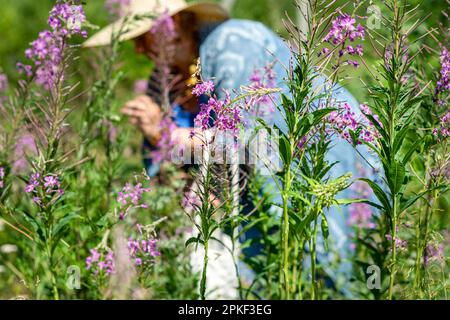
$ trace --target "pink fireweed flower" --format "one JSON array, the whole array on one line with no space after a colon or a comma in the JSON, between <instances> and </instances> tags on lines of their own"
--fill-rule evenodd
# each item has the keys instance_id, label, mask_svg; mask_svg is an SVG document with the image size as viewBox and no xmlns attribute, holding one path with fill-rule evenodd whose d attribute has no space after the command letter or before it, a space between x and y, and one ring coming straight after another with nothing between
<instances>
[{"instance_id":1,"label":"pink fireweed flower","mask_svg":"<svg viewBox=\"0 0 450 320\"><path fill-rule=\"evenodd\" d=\"M436 84L435 93L435 97L439 96L441 93L448 92L450 89L450 83L449 79L450 73L450 54L447 48L442 48L442 50L440 58L441 67L439 77L439 79ZM442 103L443 105L443 101L439 101L441 105Z\"/></svg>"},{"instance_id":2,"label":"pink fireweed flower","mask_svg":"<svg viewBox=\"0 0 450 320\"><path fill-rule=\"evenodd\" d=\"M201 206L201 202L198 196L195 192L190 191L185 193L181 203L182 207L187 211L192 210Z\"/></svg>"},{"instance_id":3,"label":"pink fireweed flower","mask_svg":"<svg viewBox=\"0 0 450 320\"><path fill-rule=\"evenodd\" d=\"M70 3L58 1L50 12L48 23L51 30L45 30L39 33L38 39L32 42L30 48L25 51L25 56L33 62L35 68L36 84L43 85L46 89L50 89L56 81L62 79L62 75L61 71L62 67L64 52L67 47L67 39L74 35L80 35L87 38L87 32L81 29L86 20L84 10L82 5L77 5L77 1ZM32 67L18 62L17 66L20 70L25 72L27 76L32 76Z\"/></svg>"},{"instance_id":4,"label":"pink fireweed flower","mask_svg":"<svg viewBox=\"0 0 450 320\"><path fill-rule=\"evenodd\" d=\"M144 94L147 92L148 86L148 80L144 79L140 79L134 82L134 93L137 94Z\"/></svg>"},{"instance_id":5,"label":"pink fireweed flower","mask_svg":"<svg viewBox=\"0 0 450 320\"><path fill-rule=\"evenodd\" d=\"M276 75L273 69L274 63L265 66L262 74L260 69L255 69L253 73L250 77L250 85L243 87L243 92L251 93L249 97L245 98L244 103L245 109L250 111L251 114L260 117L267 117L275 112L274 96L273 93L269 93L271 89L275 89L276 85L275 81Z\"/></svg>"},{"instance_id":6,"label":"pink fireweed flower","mask_svg":"<svg viewBox=\"0 0 450 320\"><path fill-rule=\"evenodd\" d=\"M29 181L25 188L25 192L28 193L30 193L34 191L36 187L38 187L40 183L39 182L40 174L38 173L33 173L31 176Z\"/></svg>"},{"instance_id":7,"label":"pink fireweed flower","mask_svg":"<svg viewBox=\"0 0 450 320\"><path fill-rule=\"evenodd\" d=\"M343 138L348 141L352 141L350 135L348 131L350 129L355 131L359 128L359 123L355 114L351 109L350 105L346 102L342 104L341 103L337 104L337 111L332 111L328 117L328 121L331 126L336 132L340 133Z\"/></svg>"},{"instance_id":8,"label":"pink fireweed flower","mask_svg":"<svg viewBox=\"0 0 450 320\"><path fill-rule=\"evenodd\" d=\"M118 211L119 209L119 219L123 220L130 210L137 208L148 208L148 205L142 202L142 197L145 192L149 192L151 188L143 188L142 183L139 182L135 185L127 183L118 194L116 200L119 206Z\"/></svg>"},{"instance_id":9,"label":"pink fireweed flower","mask_svg":"<svg viewBox=\"0 0 450 320\"><path fill-rule=\"evenodd\" d=\"M5 171L4 167L0 166L0 189L4 187L4 183Z\"/></svg>"},{"instance_id":10,"label":"pink fireweed flower","mask_svg":"<svg viewBox=\"0 0 450 320\"><path fill-rule=\"evenodd\" d=\"M342 14L332 21L332 27L324 38L324 42L330 42L335 45L341 44L348 39L352 42L359 37L363 41L365 36L365 31L363 27L359 24L355 27L356 20L348 14Z\"/></svg>"},{"instance_id":11,"label":"pink fireweed flower","mask_svg":"<svg viewBox=\"0 0 450 320\"><path fill-rule=\"evenodd\" d=\"M176 36L175 24L168 10L165 10L155 21L150 31L150 32L154 34L159 33L164 35L169 38L172 38Z\"/></svg>"},{"instance_id":12,"label":"pink fireweed flower","mask_svg":"<svg viewBox=\"0 0 450 320\"><path fill-rule=\"evenodd\" d=\"M161 254L157 247L157 241L154 236L150 233L145 231L146 227L138 226L138 234L135 238L130 236L128 240L128 249L130 257L134 262L136 267L140 267L152 265L154 262L156 257L160 256Z\"/></svg>"},{"instance_id":13,"label":"pink fireweed flower","mask_svg":"<svg viewBox=\"0 0 450 320\"><path fill-rule=\"evenodd\" d=\"M192 94L198 97L199 97L204 94L212 94L212 93L214 90L214 83L211 81L205 81L207 82L198 83L197 86L196 84L192 90Z\"/></svg>"},{"instance_id":14,"label":"pink fireweed flower","mask_svg":"<svg viewBox=\"0 0 450 320\"><path fill-rule=\"evenodd\" d=\"M448 112L441 117L439 127L433 129L433 135L438 139L436 140L440 141L446 138L450 135L450 112Z\"/></svg>"},{"instance_id":15,"label":"pink fireweed flower","mask_svg":"<svg viewBox=\"0 0 450 320\"><path fill-rule=\"evenodd\" d=\"M398 237L396 237L395 242L395 247L399 249L405 249L407 248L407 244L406 240L403 240ZM391 242L392 240L392 235L390 234L386 234L386 239Z\"/></svg>"},{"instance_id":16,"label":"pink fireweed flower","mask_svg":"<svg viewBox=\"0 0 450 320\"><path fill-rule=\"evenodd\" d=\"M88 256L85 261L86 266L86 270L90 270L95 275L109 275L115 272L115 263L114 254L111 250L106 248L102 248L98 250L94 248L90 250L91 255Z\"/></svg>"},{"instance_id":17,"label":"pink fireweed flower","mask_svg":"<svg viewBox=\"0 0 450 320\"><path fill-rule=\"evenodd\" d=\"M207 104L202 104L200 107L200 111L194 120L195 126L205 130L210 127L210 121L212 118L213 125L218 131L225 132L229 132L235 134L239 131L239 126L242 122L242 118L240 110L238 104L230 104L230 98L228 94L225 100L219 100L215 98L211 97Z\"/></svg>"},{"instance_id":18,"label":"pink fireweed flower","mask_svg":"<svg viewBox=\"0 0 450 320\"><path fill-rule=\"evenodd\" d=\"M359 24L355 27L356 19L347 14L342 14L332 21L332 26L324 38L323 41L331 44L336 47L344 47L338 51L339 57L341 57L347 54L351 56L363 56L363 48L361 44L360 44L355 47L351 45L346 45L347 41L352 42L358 39L364 40L365 36L365 29ZM354 66L355 68L359 67L359 63L354 60L347 60L347 63ZM330 51L328 48L324 48L318 55L319 56L323 54L327 56Z\"/></svg>"},{"instance_id":19,"label":"pink fireweed flower","mask_svg":"<svg viewBox=\"0 0 450 320\"><path fill-rule=\"evenodd\" d=\"M0 73L0 93L5 93L8 87L8 79L5 73Z\"/></svg>"},{"instance_id":20,"label":"pink fireweed flower","mask_svg":"<svg viewBox=\"0 0 450 320\"><path fill-rule=\"evenodd\" d=\"M445 255L444 248L445 250L444 244L434 244L432 243L426 246L424 257L423 255L423 262L425 266L427 266L432 262L434 261L442 265L445 261Z\"/></svg>"},{"instance_id":21,"label":"pink fireweed flower","mask_svg":"<svg viewBox=\"0 0 450 320\"><path fill-rule=\"evenodd\" d=\"M361 141L372 142L380 136L373 124L366 115L373 116L378 125L382 126L378 119L378 115L373 115L371 111L367 105L361 104L359 109L363 112L361 116L357 116L351 109L349 104L345 102L336 104L335 107L338 111L333 111L328 117L328 122L332 132L333 130L340 135L344 139L354 144L354 142L349 130L353 131L356 136L356 144L361 144Z\"/></svg>"},{"instance_id":22,"label":"pink fireweed flower","mask_svg":"<svg viewBox=\"0 0 450 320\"><path fill-rule=\"evenodd\" d=\"M106 0L104 5L106 9L111 16L115 18L119 18L125 16L128 12L128 8L131 2L130 0Z\"/></svg>"},{"instance_id":23,"label":"pink fireweed flower","mask_svg":"<svg viewBox=\"0 0 450 320\"><path fill-rule=\"evenodd\" d=\"M161 120L160 125L160 134L161 132L160 138L156 145L157 149L152 152L152 158L155 163L159 163L163 161L172 161L171 157L173 148L178 144L175 138L173 138L172 134L177 127L174 121L168 115Z\"/></svg>"},{"instance_id":24,"label":"pink fireweed flower","mask_svg":"<svg viewBox=\"0 0 450 320\"><path fill-rule=\"evenodd\" d=\"M64 194L64 190L60 188L60 181L57 175L46 175L42 181L40 173L33 173L30 177L28 183L25 187L24 191L32 195L33 202L39 205L43 205L43 198L40 197L40 190L46 195L53 196L49 203L55 202L58 199Z\"/></svg>"}]
</instances>

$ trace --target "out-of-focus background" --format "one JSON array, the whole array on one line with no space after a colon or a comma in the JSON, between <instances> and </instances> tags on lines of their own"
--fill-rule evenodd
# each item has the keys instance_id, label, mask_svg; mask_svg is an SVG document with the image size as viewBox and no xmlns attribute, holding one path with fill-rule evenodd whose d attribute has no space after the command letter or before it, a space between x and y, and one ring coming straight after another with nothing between
<instances>
[{"instance_id":1,"label":"out-of-focus background","mask_svg":"<svg viewBox=\"0 0 450 320\"><path fill-rule=\"evenodd\" d=\"M24 51L37 36L38 32L46 28L47 24L46 18L55 0L0 0L1 17L0 22L0 68L7 74L9 79L13 81L18 77L15 66L16 62L24 59ZM276 32L286 36L286 32L283 25L283 20L287 14L295 21L299 21L300 14L294 4L294 0L215 0L231 10L233 18L258 20L270 27ZM123 46L123 60L126 76L120 87L125 90L131 89L135 80L148 77L152 67L147 58L135 54L132 41ZM444 23L447 19L443 14L448 8L447 1L443 0L408 0L411 6L420 5L419 9L423 14L418 14L418 18L428 15L426 19L422 22L417 30L417 34L422 34L427 30L438 27L440 23ZM85 9L90 22L101 27L108 23L108 14L104 6L104 0L85 0ZM371 6L370 1L366 1L357 11L362 16L372 16L379 8L382 18L385 7ZM349 90L361 101L363 97L360 89L361 83L357 81L349 81L348 86ZM369 77L365 68L359 68L352 76L361 78L365 81L369 81ZM332 5L336 7L347 5L347 11L351 11L353 3L343 0L337 0ZM369 65L376 52L365 50L365 58ZM439 49L430 37L430 48ZM83 69L83 58L80 62L81 71ZM384 29L374 30L382 34Z\"/></svg>"}]
</instances>

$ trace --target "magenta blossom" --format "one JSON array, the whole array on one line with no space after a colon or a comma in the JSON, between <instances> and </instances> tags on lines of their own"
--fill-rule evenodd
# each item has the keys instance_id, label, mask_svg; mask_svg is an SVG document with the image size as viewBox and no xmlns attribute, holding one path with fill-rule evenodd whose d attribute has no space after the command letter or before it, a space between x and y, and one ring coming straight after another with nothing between
<instances>
[{"instance_id":1,"label":"magenta blossom","mask_svg":"<svg viewBox=\"0 0 450 320\"><path fill-rule=\"evenodd\" d=\"M356 19L347 14L342 14L332 21L332 26L324 38L323 41L331 44L336 47L341 48L337 51L340 58L347 54L351 56L363 56L363 48L361 44L355 46L349 45L347 41L352 42L359 39L364 41L365 33L364 27L359 24L355 27ZM348 59L346 64L352 65L356 68L359 67L359 61ZM323 48L321 52L317 55L327 55L331 52L329 48Z\"/></svg>"},{"instance_id":2,"label":"magenta blossom","mask_svg":"<svg viewBox=\"0 0 450 320\"><path fill-rule=\"evenodd\" d=\"M138 224L137 226L138 232L137 238L129 237L128 242L128 248L130 257L134 262L137 267L146 266L150 265L154 263L155 258L161 255L160 251L157 248L157 241L154 236L144 231L147 228Z\"/></svg>"},{"instance_id":3,"label":"magenta blossom","mask_svg":"<svg viewBox=\"0 0 450 320\"><path fill-rule=\"evenodd\" d=\"M5 171L4 167L0 166L0 189L4 187L4 183Z\"/></svg>"},{"instance_id":4,"label":"magenta blossom","mask_svg":"<svg viewBox=\"0 0 450 320\"><path fill-rule=\"evenodd\" d=\"M5 73L0 73L0 93L4 93L7 90L8 86L8 79Z\"/></svg>"},{"instance_id":5,"label":"magenta blossom","mask_svg":"<svg viewBox=\"0 0 450 320\"><path fill-rule=\"evenodd\" d=\"M168 38L174 38L176 35L175 24L173 19L168 10L165 10L155 21L150 31L151 33L155 34L157 33L165 35Z\"/></svg>"},{"instance_id":6,"label":"magenta blossom","mask_svg":"<svg viewBox=\"0 0 450 320\"><path fill-rule=\"evenodd\" d=\"M148 205L142 202L142 197L145 192L149 192L151 188L144 188L140 182L135 185L128 183L123 187L122 191L118 192L116 200L119 205L119 219L123 220L126 215L128 214L131 209L140 208L147 208Z\"/></svg>"},{"instance_id":7,"label":"magenta blossom","mask_svg":"<svg viewBox=\"0 0 450 320\"><path fill-rule=\"evenodd\" d=\"M130 4L131 0L106 0L105 3L105 7L108 12L111 16L115 18L119 18L125 16L128 12L127 10Z\"/></svg>"},{"instance_id":8,"label":"magenta blossom","mask_svg":"<svg viewBox=\"0 0 450 320\"><path fill-rule=\"evenodd\" d=\"M41 175L38 173L33 173L30 177L28 183L25 187L24 191L32 195L33 202L39 205L43 205L43 197L42 199L40 191L47 195L51 196L52 198L49 202L53 202L60 198L64 194L64 190L60 186L60 181L58 175L48 175L41 179Z\"/></svg>"},{"instance_id":9,"label":"magenta blossom","mask_svg":"<svg viewBox=\"0 0 450 320\"><path fill-rule=\"evenodd\" d=\"M433 129L433 135L438 139L436 140L440 141L446 138L450 135L450 112L448 112L441 117L439 127Z\"/></svg>"},{"instance_id":10,"label":"magenta blossom","mask_svg":"<svg viewBox=\"0 0 450 320\"><path fill-rule=\"evenodd\" d=\"M197 84L192 90L192 94L198 97L199 97L204 94L212 94L212 93L214 90L214 85L212 81L207 81Z\"/></svg>"},{"instance_id":11,"label":"magenta blossom","mask_svg":"<svg viewBox=\"0 0 450 320\"><path fill-rule=\"evenodd\" d=\"M447 92L450 90L450 83L449 79L450 75L450 54L447 48L443 48L441 54L440 59L441 67L440 72L439 79L437 82L435 90L435 95L436 97L442 93ZM441 105L445 102L439 101Z\"/></svg>"},{"instance_id":12,"label":"magenta blossom","mask_svg":"<svg viewBox=\"0 0 450 320\"><path fill-rule=\"evenodd\" d=\"M152 152L152 159L156 162L154 163L159 163L163 161L172 161L171 157L173 148L177 145L177 141L173 136L172 134L177 127L174 121L169 116L165 116L160 123L160 129L161 135L156 146L158 148Z\"/></svg>"},{"instance_id":13,"label":"magenta blossom","mask_svg":"<svg viewBox=\"0 0 450 320\"><path fill-rule=\"evenodd\" d=\"M245 109L250 111L249 112L253 115L264 118L272 115L275 111L274 97L273 94L254 94L245 99ZM263 92L269 89L274 89L276 86L275 78L276 80L276 75L273 69L274 64L269 64L263 68L263 72L259 69L255 69L253 73L250 77L251 82L249 86L244 89L251 92L251 91L255 92L259 91Z\"/></svg>"},{"instance_id":14,"label":"magenta blossom","mask_svg":"<svg viewBox=\"0 0 450 320\"><path fill-rule=\"evenodd\" d=\"M437 263L441 264L445 262L445 259L444 244L440 243L442 244L430 244L426 247L424 256L423 257L424 265L427 266L431 263L430 262L436 261Z\"/></svg>"},{"instance_id":15,"label":"magenta blossom","mask_svg":"<svg viewBox=\"0 0 450 320\"><path fill-rule=\"evenodd\" d=\"M148 80L144 79L140 79L134 82L134 93L137 94L144 94L147 92L148 86Z\"/></svg>"},{"instance_id":16,"label":"magenta blossom","mask_svg":"<svg viewBox=\"0 0 450 320\"><path fill-rule=\"evenodd\" d=\"M90 250L91 255L88 256L85 261L87 270L91 270L94 275L109 275L115 272L115 266L114 253L109 249L102 249L99 251L95 248Z\"/></svg>"},{"instance_id":17,"label":"magenta blossom","mask_svg":"<svg viewBox=\"0 0 450 320\"><path fill-rule=\"evenodd\" d=\"M64 52L67 47L67 39L74 35L80 35L87 38L87 32L81 29L86 20L86 17L82 5L78 5L76 1L69 3L58 1L50 12L48 23L51 30L45 30L39 33L38 39L32 42L30 48L25 51L25 56L33 62L35 69L36 83L43 86L48 90L58 81L63 80L62 69L62 65L64 61ZM33 68L18 62L17 66L21 72L25 72L27 76L31 76Z\"/></svg>"}]
</instances>

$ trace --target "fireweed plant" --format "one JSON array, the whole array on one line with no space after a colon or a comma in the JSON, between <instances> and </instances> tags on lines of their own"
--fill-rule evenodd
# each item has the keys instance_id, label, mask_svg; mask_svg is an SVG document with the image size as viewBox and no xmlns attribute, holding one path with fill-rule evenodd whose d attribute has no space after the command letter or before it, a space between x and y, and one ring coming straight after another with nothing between
<instances>
[{"instance_id":1,"label":"fireweed plant","mask_svg":"<svg viewBox=\"0 0 450 320\"><path fill-rule=\"evenodd\" d=\"M34 99L25 101L31 106L26 109L25 114L37 147L37 157L31 161L31 175L22 178L27 182L23 190L33 205L25 211L21 212L23 219L32 227L29 236L35 249L44 253L44 259L37 259L37 268L45 274L44 288L49 283L54 300L59 298L57 278L57 260L56 255L58 247L65 241L61 240L67 231L67 225L78 216L64 210L64 175L74 164L68 161L68 150L64 150L61 141L67 124L66 117L74 109L68 106L69 96L74 87L67 84L67 68L73 55L73 48L69 42L72 37L80 35L86 38L87 32L81 29L86 19L82 6L76 2L67 3L57 2L50 12L48 21L49 29L40 32L38 37L25 52L26 58L30 60L33 65L18 64L18 68L22 72L37 85L36 91L41 89L42 95L35 95Z\"/></svg>"},{"instance_id":2,"label":"fireweed plant","mask_svg":"<svg viewBox=\"0 0 450 320\"><path fill-rule=\"evenodd\" d=\"M294 60L289 67L287 81L289 95L281 94L281 104L277 106L283 116L287 126L287 131L283 132L275 126L280 135L279 151L284 168L275 179L282 198L282 212L279 224L280 235L279 248L281 259L279 266L278 290L280 299L303 298L302 276L304 251L308 246L311 260L311 278L310 298L315 299L319 298L316 271L316 250L319 225L327 248L328 227L325 211L333 205L348 204L350 200L335 200L336 195L350 185L349 180L351 176L347 174L334 180L329 173L334 164L329 163L324 159L330 147L331 137L344 132L342 127L347 126L349 121L345 102L336 101L333 94L340 70L347 65L358 67L357 60L344 60L345 56L362 56L362 44L352 47L354 40L364 39L364 29L351 15L342 13L333 19L333 11L329 5L319 11L321 3L312 1L309 5L307 32L301 31L288 21L286 26L291 36L293 47L298 48L298 52L292 49ZM272 130L263 118L257 120L268 130ZM327 69L332 71L329 78L324 77ZM332 25L331 29L325 28L331 21ZM336 60L331 58L337 56Z\"/></svg>"},{"instance_id":3,"label":"fireweed plant","mask_svg":"<svg viewBox=\"0 0 450 320\"><path fill-rule=\"evenodd\" d=\"M396 1L387 1L386 6L391 15L386 19L385 24L389 31L381 56L376 85L368 88L371 101L368 105L362 105L361 110L367 120L373 134L371 138L361 140L376 155L383 169L382 183L365 178L361 179L369 185L379 202L372 205L381 211L383 217L377 221L382 225L381 242L387 241L389 245L388 253L390 257L387 262L389 273L389 281L386 297L392 299L395 291L396 277L399 266L398 255L400 251L405 249L406 243L399 234L409 208L418 200L428 193L436 192L443 185L437 184L429 185L430 188L413 195L406 191L412 177L411 165L417 150L427 151L424 147L424 143L430 133L414 132L413 128L417 125L419 111L426 96L425 89L418 89L415 81L411 81L411 70L418 53L412 55L408 38L419 24L420 20L414 21L407 30L404 26L414 18L415 14L407 4ZM359 131L351 131L352 138ZM419 248L418 255L423 256ZM355 146L357 141L353 138Z\"/></svg>"},{"instance_id":4,"label":"fireweed plant","mask_svg":"<svg viewBox=\"0 0 450 320\"><path fill-rule=\"evenodd\" d=\"M119 89L127 76L120 66L122 48L119 40L126 27L116 29L107 47L83 52L78 45L94 27L87 19L80 1L56 1L48 17L48 29L39 33L17 65L22 79L15 85L0 71L0 296L44 299L204 299L215 293L210 285L213 243L218 242L234 266L236 292L240 299L314 299L345 298L388 299L448 299L448 202L450 117L448 108L450 59L447 26L422 32L419 8L394 0L378 3L383 7L382 28L374 30L360 14L368 3L356 2L338 9L333 1L308 1L306 30L286 21L293 57L285 68L285 85L275 84L274 62L254 72L241 89L219 95L212 79L201 79L200 62L188 86L168 72L167 64L174 49L171 45L174 23L167 14L128 18L125 8L129 0L104 1L111 18L122 17L128 22L145 18L157 19L151 32L160 43L153 57L154 70L149 82L136 88L162 105L161 141L150 157L162 167L160 176L150 179L142 169L140 135L137 140L119 113L122 103ZM170 133L174 130L172 106L173 93L187 89L203 100L191 138L198 150L187 146L181 151ZM239 165L235 156L247 148L249 131L255 137L263 131L279 137L275 147L282 167L268 175L256 165ZM334 163L326 160L336 142L344 143L361 155L353 179L349 173L333 176ZM361 86L368 96L356 109L348 101L339 101L334 93L356 71L366 71L371 79ZM335 210L348 206L348 261L336 250L331 223ZM194 151L192 177L171 160L190 157ZM191 252L202 247L201 272L194 272ZM85 81L77 83L80 62L90 65ZM286 130L270 124L275 112L282 113ZM352 264L345 275L339 274L343 262ZM381 270L378 278L369 277L369 270ZM238 254L255 247L257 254ZM371 51L377 55L375 64L370 57Z\"/></svg>"},{"instance_id":5,"label":"fireweed plant","mask_svg":"<svg viewBox=\"0 0 450 320\"><path fill-rule=\"evenodd\" d=\"M201 156L200 163L199 173L194 173L195 177L192 192L188 193L184 201L187 205L186 212L198 231L198 235L187 240L186 245L195 244L201 244L204 249L204 259L199 291L201 299L205 299L208 261L208 248L210 240L218 241L230 251L235 267L240 287L239 271L234 255L235 242L238 241L237 234L234 229L238 228L240 217L235 213L239 206L239 202L236 203L236 192L239 196L239 180L236 176L239 172L235 170L238 159L232 154L237 154L240 142L239 140L240 132L244 127L244 121L241 114L244 109L249 110L266 97L279 91L279 89L255 83L240 88L240 92L236 92L233 99L230 92L225 92L225 98L219 99L214 93L214 83L210 80L204 82L201 78L199 65L193 77L200 77L200 82L193 87L192 92L197 97L204 95L209 96L208 102L202 105L199 113L194 120L195 128L191 133L191 139L199 139ZM217 230L224 230L228 227L232 229L232 248L228 248L224 243L212 234ZM242 298L241 287L240 294Z\"/></svg>"},{"instance_id":6,"label":"fireweed plant","mask_svg":"<svg viewBox=\"0 0 450 320\"><path fill-rule=\"evenodd\" d=\"M416 86L421 85L425 86L431 82L435 85L428 85L425 96L422 102L423 110L419 115L420 118L416 121L428 136L424 136L423 148L428 153L418 153L417 158L424 167L424 174L420 174L421 170L415 163L410 163L410 170L420 183L422 191L431 190L417 203L412 211L416 216L414 223L415 244L416 256L414 267L414 297L422 298L426 297L431 298L440 292L435 292L427 282L444 281L445 269L445 245L448 235L440 230L445 223L440 214L439 201L448 192L448 188L439 188L448 184L449 174L449 161L448 142L450 117L448 108L449 88L449 76L450 56L448 52L449 42L443 24L437 32L445 36L440 42L439 68L433 72L431 80L417 76L413 79ZM442 277L433 277L430 272L432 266L440 270ZM417 69L426 75L427 66L418 64ZM445 282L442 287L447 298Z\"/></svg>"}]
</instances>

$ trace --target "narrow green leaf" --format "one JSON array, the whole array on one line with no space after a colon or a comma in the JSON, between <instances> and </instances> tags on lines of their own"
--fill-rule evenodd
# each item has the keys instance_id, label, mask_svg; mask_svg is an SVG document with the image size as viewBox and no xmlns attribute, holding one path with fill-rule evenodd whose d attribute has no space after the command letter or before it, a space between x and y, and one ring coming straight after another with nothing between
<instances>
[{"instance_id":1,"label":"narrow green leaf","mask_svg":"<svg viewBox=\"0 0 450 320\"><path fill-rule=\"evenodd\" d=\"M392 211L391 206L389 202L389 198L383 190L376 183L369 179L365 178L359 178L358 180L364 181L365 182L370 186L378 200L380 201L383 206L383 208L389 216L391 215Z\"/></svg>"}]
</instances>

